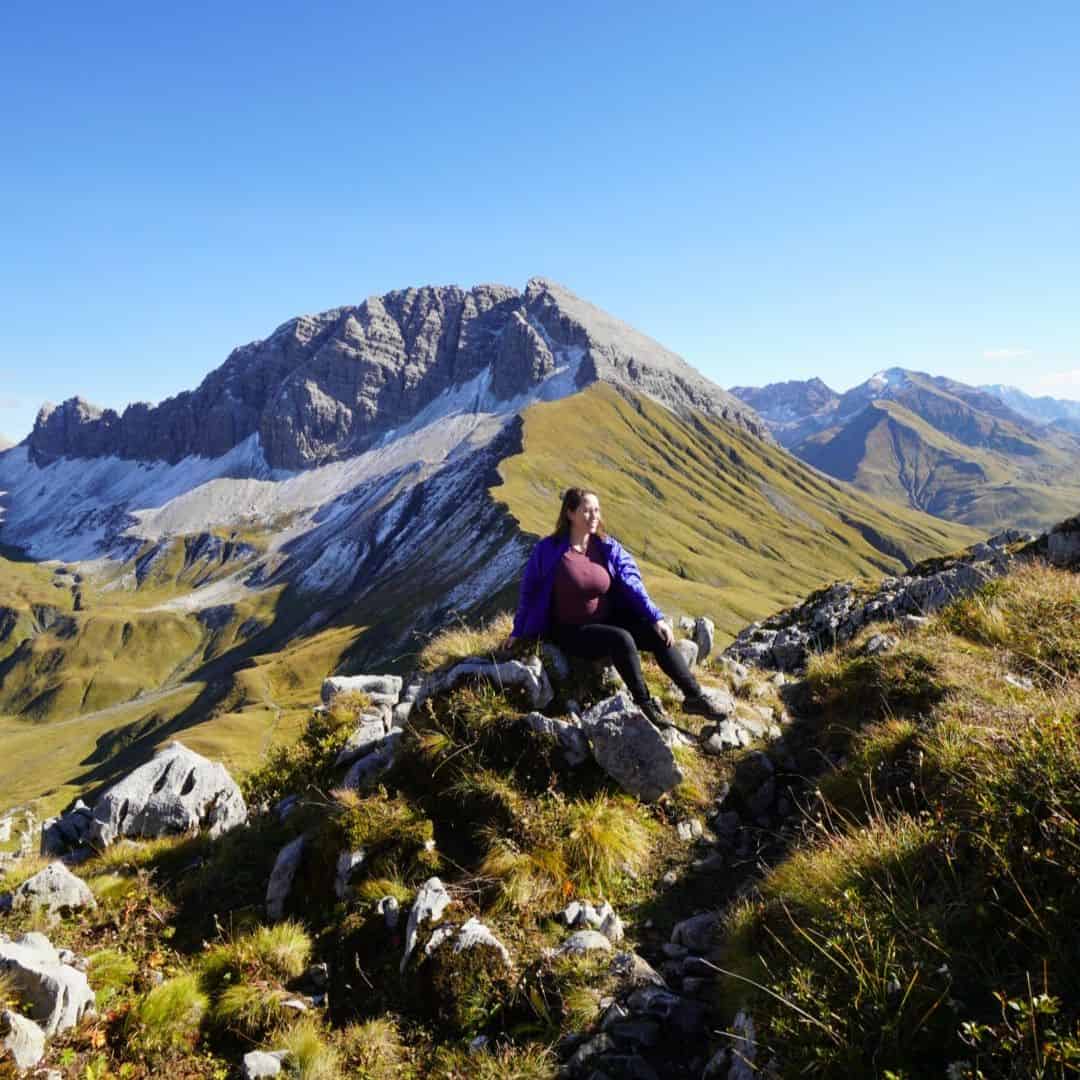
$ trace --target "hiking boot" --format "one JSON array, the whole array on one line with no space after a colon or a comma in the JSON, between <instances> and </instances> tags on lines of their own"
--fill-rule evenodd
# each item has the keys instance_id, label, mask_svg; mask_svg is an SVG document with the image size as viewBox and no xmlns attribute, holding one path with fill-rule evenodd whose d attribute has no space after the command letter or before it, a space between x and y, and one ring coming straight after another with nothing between
<instances>
[{"instance_id":1,"label":"hiking boot","mask_svg":"<svg viewBox=\"0 0 1080 1080\"><path fill-rule=\"evenodd\" d=\"M681 706L682 713L698 716L717 722L727 719L728 712L720 710L706 695L700 693L686 697Z\"/></svg>"},{"instance_id":2,"label":"hiking boot","mask_svg":"<svg viewBox=\"0 0 1080 1080\"><path fill-rule=\"evenodd\" d=\"M655 726L659 728L669 728L674 726L673 721L665 715L661 704L656 698L649 698L644 701L635 703L638 710Z\"/></svg>"}]
</instances>

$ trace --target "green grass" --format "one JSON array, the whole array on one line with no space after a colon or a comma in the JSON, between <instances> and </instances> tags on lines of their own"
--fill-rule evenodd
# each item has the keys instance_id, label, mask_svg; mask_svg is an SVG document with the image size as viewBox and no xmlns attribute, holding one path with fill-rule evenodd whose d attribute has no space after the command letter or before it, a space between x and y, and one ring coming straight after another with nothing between
<instances>
[{"instance_id":1,"label":"green grass","mask_svg":"<svg viewBox=\"0 0 1080 1080\"><path fill-rule=\"evenodd\" d=\"M1073 929L1080 912L1075 880L1080 871L1080 685L1068 632L1080 594L1078 577L1035 566L991 584L979 596L957 603L872 670L853 647L827 657L810 673L819 695L821 732L828 734L834 711L848 735L846 763L822 784L823 799L803 841L765 877L759 896L730 910L721 947L726 972L721 997L727 1009L751 1001L761 1038L795 1075L901 1077L938 1076L946 1063L972 1077L1065 1077L1080 1068L1080 954ZM1037 656L1054 673L1029 692L1016 692L1003 678ZM866 677L875 688L853 705L847 695Z\"/></svg>"}]
</instances>

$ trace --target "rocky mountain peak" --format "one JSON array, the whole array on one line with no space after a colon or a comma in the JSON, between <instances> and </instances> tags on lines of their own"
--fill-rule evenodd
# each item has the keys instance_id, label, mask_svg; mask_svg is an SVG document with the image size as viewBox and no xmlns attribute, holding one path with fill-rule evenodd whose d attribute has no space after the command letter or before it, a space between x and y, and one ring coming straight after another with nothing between
<instances>
[{"instance_id":1,"label":"rocky mountain peak","mask_svg":"<svg viewBox=\"0 0 1080 1080\"><path fill-rule=\"evenodd\" d=\"M529 392L560 369L572 374L578 388L600 379L650 395L678 412L696 408L769 437L754 414L663 346L549 280L534 277L522 292L499 284L407 288L346 306L289 320L264 339L239 347L196 388L155 405L132 404L120 414L76 399L42 409L28 442L31 459L40 466L60 457L104 456L175 462L187 456L219 457L256 432L270 466L295 471L362 451L388 431L402 426L448 391L476 382L477 400L508 401Z\"/></svg>"}]
</instances>

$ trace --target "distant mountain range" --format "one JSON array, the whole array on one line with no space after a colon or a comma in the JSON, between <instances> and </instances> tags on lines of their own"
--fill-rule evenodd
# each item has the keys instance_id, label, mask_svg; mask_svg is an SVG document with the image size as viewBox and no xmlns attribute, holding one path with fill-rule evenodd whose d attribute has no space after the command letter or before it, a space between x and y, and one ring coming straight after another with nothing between
<instances>
[{"instance_id":1,"label":"distant mountain range","mask_svg":"<svg viewBox=\"0 0 1080 1080\"><path fill-rule=\"evenodd\" d=\"M878 373L844 394L837 394L819 379L772 384L761 388L733 387L732 393L757 411L780 443L807 462L866 491L948 519L992 530L1006 525L1040 529L1075 511L1080 502L1080 440L1061 425L1048 424L1016 408L1025 401L1003 394L1000 388L984 388L894 367Z\"/></svg>"},{"instance_id":2,"label":"distant mountain range","mask_svg":"<svg viewBox=\"0 0 1080 1080\"><path fill-rule=\"evenodd\" d=\"M1035 422L1054 426L1075 434L1080 434L1080 401L1058 399L1048 396L1033 397L1014 387L1001 384L984 385L980 388L999 398L1019 414Z\"/></svg>"}]
</instances>

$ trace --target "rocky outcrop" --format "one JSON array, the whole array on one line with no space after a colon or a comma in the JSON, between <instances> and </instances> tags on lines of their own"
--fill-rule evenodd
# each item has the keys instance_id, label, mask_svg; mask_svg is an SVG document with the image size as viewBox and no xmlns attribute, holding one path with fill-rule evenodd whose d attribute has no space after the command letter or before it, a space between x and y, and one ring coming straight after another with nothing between
<instances>
[{"instance_id":1,"label":"rocky outcrop","mask_svg":"<svg viewBox=\"0 0 1080 1080\"><path fill-rule=\"evenodd\" d=\"M206 759L174 741L155 755L153 759L137 769L104 793L95 804L88 838L93 844L104 847L121 836L149 837L205 830L213 838L246 821L247 811L240 789L223 766Z\"/></svg>"},{"instance_id":2,"label":"rocky outcrop","mask_svg":"<svg viewBox=\"0 0 1080 1080\"><path fill-rule=\"evenodd\" d=\"M239 348L193 392L185 392L158 405L132 404L120 414L76 398L42 408L28 441L31 460L42 466L61 457L115 457L175 462L189 455L218 457L257 432L268 463L274 468L302 469L364 449L382 434L406 423L443 394L476 380L476 392L505 402L529 390L561 368L575 369L578 387L599 379L646 393L679 412L694 408L765 435L765 430L753 413L659 344L554 283L537 278L523 292L497 285L410 288L367 299L361 304L292 319L267 338Z\"/></svg>"},{"instance_id":3,"label":"rocky outcrop","mask_svg":"<svg viewBox=\"0 0 1080 1080\"><path fill-rule=\"evenodd\" d=\"M885 578L873 593L857 587L853 582L837 583L812 595L804 603L746 627L725 651L726 658L770 669L793 672L804 668L809 652L818 652L850 640L864 625L877 620L891 620L906 616L922 617L1006 573L1025 553L1021 546L1032 539L1027 534L1010 530L974 546L959 557L932 560L913 568L911 573L899 578ZM1046 537L1037 543L1045 545Z\"/></svg>"}]
</instances>

